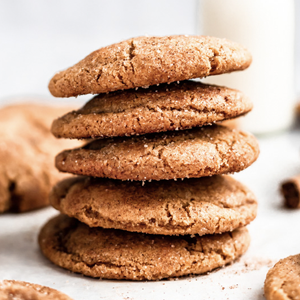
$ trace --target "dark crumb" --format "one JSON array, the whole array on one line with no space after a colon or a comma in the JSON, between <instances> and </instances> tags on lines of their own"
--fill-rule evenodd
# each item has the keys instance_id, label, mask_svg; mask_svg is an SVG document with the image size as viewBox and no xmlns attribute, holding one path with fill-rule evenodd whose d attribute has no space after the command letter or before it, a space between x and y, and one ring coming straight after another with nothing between
<instances>
[{"instance_id":1,"label":"dark crumb","mask_svg":"<svg viewBox=\"0 0 300 300\"><path fill-rule=\"evenodd\" d=\"M291 179L281 184L281 192L284 197L284 205L289 208L299 208L300 204L299 184L299 182L300 181Z\"/></svg>"}]
</instances>

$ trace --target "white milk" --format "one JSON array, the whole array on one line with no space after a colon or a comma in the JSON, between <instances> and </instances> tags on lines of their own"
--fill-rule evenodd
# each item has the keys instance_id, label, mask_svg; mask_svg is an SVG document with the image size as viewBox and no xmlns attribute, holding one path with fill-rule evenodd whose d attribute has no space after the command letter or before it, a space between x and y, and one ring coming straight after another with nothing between
<instances>
[{"instance_id":1,"label":"white milk","mask_svg":"<svg viewBox=\"0 0 300 300\"><path fill-rule=\"evenodd\" d=\"M252 64L248 70L209 77L204 81L239 89L249 96L254 104L254 110L241 120L241 127L254 133L266 133L286 129L291 125L293 118L293 113L296 99L295 95L294 68L294 25L294 0L201 0L199 7L198 33L213 36L229 39L240 43L249 49L253 57Z\"/></svg>"}]
</instances>

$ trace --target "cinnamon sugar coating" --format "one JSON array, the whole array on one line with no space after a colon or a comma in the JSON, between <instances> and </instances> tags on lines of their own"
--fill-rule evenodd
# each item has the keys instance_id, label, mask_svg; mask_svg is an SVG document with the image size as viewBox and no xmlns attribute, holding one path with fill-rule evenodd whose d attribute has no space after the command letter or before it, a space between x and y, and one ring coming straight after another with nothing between
<instances>
[{"instance_id":1,"label":"cinnamon sugar coating","mask_svg":"<svg viewBox=\"0 0 300 300\"><path fill-rule=\"evenodd\" d=\"M54 121L52 125L52 133L59 138L90 138L135 135L166 131L187 129L192 127L201 126L236 117L248 113L252 108L252 102L244 95L239 91L223 87L203 84L199 82L191 81L185 81L180 83L164 84L144 89L119 91L106 94L101 94L92 99L79 110L70 112Z\"/></svg>"},{"instance_id":2,"label":"cinnamon sugar coating","mask_svg":"<svg viewBox=\"0 0 300 300\"><path fill-rule=\"evenodd\" d=\"M223 39L205 36L193 36L175 35L177 36L153 37L147 37L143 36L127 40L96 50L78 63L71 67L56 74L51 80L49 84L49 89L52 95L56 97L68 97L86 94L97 94L119 90L127 89L183 80L231 72L246 69L250 64L252 60L251 56L247 49L236 43Z\"/></svg>"},{"instance_id":3,"label":"cinnamon sugar coating","mask_svg":"<svg viewBox=\"0 0 300 300\"><path fill-rule=\"evenodd\" d=\"M270 269L266 277L264 286L264 290L265 296L267 300L300 300L300 253L280 260L274 267Z\"/></svg>"},{"instance_id":4,"label":"cinnamon sugar coating","mask_svg":"<svg viewBox=\"0 0 300 300\"><path fill-rule=\"evenodd\" d=\"M257 141L251 134L217 125L213 125L189 130L154 134L144 136L125 138L115 138L93 141L82 148L64 151L56 156L56 167L61 171L81 175L126 180L154 180L201 177L241 171L251 165L258 158L259 150Z\"/></svg>"},{"instance_id":5,"label":"cinnamon sugar coating","mask_svg":"<svg viewBox=\"0 0 300 300\"><path fill-rule=\"evenodd\" d=\"M154 280L179 276L204 273L225 265L235 260L247 250L250 240L247 228L238 229L230 233L225 233L218 235L172 237L168 236L150 235L110 229L96 228L91 228L82 223L63 215L59 215L44 225L39 235L39 244L44 255L55 264L68 270L88 276L112 279L143 280Z\"/></svg>"},{"instance_id":6,"label":"cinnamon sugar coating","mask_svg":"<svg viewBox=\"0 0 300 300\"><path fill-rule=\"evenodd\" d=\"M215 176L195 179L187 179L183 181L156 181L148 182L143 186L141 182L131 182L98 178L93 179L89 177L71 177L60 182L55 186L50 194L50 204L62 213L75 218L91 227L98 227L120 229L128 231L139 232L151 234L176 235L196 234L200 235L220 233L230 231L248 224L256 217L257 203L254 195L248 188L229 176Z\"/></svg>"}]
</instances>

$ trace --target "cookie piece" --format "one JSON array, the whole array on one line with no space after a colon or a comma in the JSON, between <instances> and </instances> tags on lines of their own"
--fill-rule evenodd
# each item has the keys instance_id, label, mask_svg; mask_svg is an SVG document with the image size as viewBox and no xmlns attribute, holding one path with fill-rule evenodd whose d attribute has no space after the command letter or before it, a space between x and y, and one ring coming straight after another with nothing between
<instances>
[{"instance_id":1,"label":"cookie piece","mask_svg":"<svg viewBox=\"0 0 300 300\"><path fill-rule=\"evenodd\" d=\"M72 300L71 298L64 294L54 289L36 284L21 281L9 280L0 281L0 300L14 300L12 299L19 300Z\"/></svg>"},{"instance_id":2,"label":"cookie piece","mask_svg":"<svg viewBox=\"0 0 300 300\"><path fill-rule=\"evenodd\" d=\"M64 151L56 156L56 166L60 171L82 175L98 177L105 177L124 180L157 180L208 176L241 171L253 163L259 155L258 141L250 134L216 125L187 130L163 133L137 137L96 140L82 148Z\"/></svg>"},{"instance_id":3,"label":"cookie piece","mask_svg":"<svg viewBox=\"0 0 300 300\"><path fill-rule=\"evenodd\" d=\"M111 279L146 280L154 280L191 274L202 274L225 265L233 261L246 251L250 242L250 238L247 229L242 228L229 233L193 237L189 236L175 237L143 234L111 229L91 228L75 219L60 214L45 224L39 235L39 244L44 255L56 265L87 276Z\"/></svg>"},{"instance_id":4,"label":"cookie piece","mask_svg":"<svg viewBox=\"0 0 300 300\"><path fill-rule=\"evenodd\" d=\"M55 186L50 194L50 204L64 214L76 218L90 227L98 227L120 229L128 231L147 233L151 234L176 235L196 234L200 235L222 233L247 225L256 217L257 209L257 203L254 195L250 190L230 176L215 176L179 181L154 181L143 186L141 182L129 182L99 178L95 179L88 177L74 177L63 180Z\"/></svg>"},{"instance_id":5,"label":"cookie piece","mask_svg":"<svg viewBox=\"0 0 300 300\"><path fill-rule=\"evenodd\" d=\"M188 36L179 35L175 36L155 37L141 37L133 38L96 50L78 63L64 71L57 73L51 80L49 84L49 89L52 95L56 97L69 97L92 93L97 94L119 90L148 86L156 84L171 82L231 72L246 69L250 64L252 60L250 53L243 47L238 44L225 39L203 36Z\"/></svg>"},{"instance_id":6,"label":"cookie piece","mask_svg":"<svg viewBox=\"0 0 300 300\"><path fill-rule=\"evenodd\" d=\"M296 300L300 299L300 254L291 256L281 260L272 267L267 274L264 286L264 291L266 299L271 300Z\"/></svg>"},{"instance_id":7,"label":"cookie piece","mask_svg":"<svg viewBox=\"0 0 300 300\"><path fill-rule=\"evenodd\" d=\"M53 122L51 131L57 138L88 138L121 136L134 135L191 128L205 125L246 114L252 109L252 102L240 92L229 88L203 84L199 82L191 81L185 81L179 83L165 84L158 86L153 86L148 89L144 89L121 91L99 95L92 99L80 110L71 112Z\"/></svg>"},{"instance_id":8,"label":"cookie piece","mask_svg":"<svg viewBox=\"0 0 300 300\"><path fill-rule=\"evenodd\" d=\"M49 204L48 195L52 187L56 182L64 177L57 171L53 165L54 157L57 152L69 147L82 145L82 143L77 141L60 140L58 141L53 137L50 131L50 126L53 119L62 113L67 111L70 108L60 108L30 104L22 104L4 107L0 111L0 212L11 210L22 212L42 207Z\"/></svg>"},{"instance_id":9,"label":"cookie piece","mask_svg":"<svg viewBox=\"0 0 300 300\"><path fill-rule=\"evenodd\" d=\"M300 208L300 175L294 177L287 180L281 184L281 194L283 195L284 199L284 205L287 207L295 209L296 208Z\"/></svg>"}]
</instances>

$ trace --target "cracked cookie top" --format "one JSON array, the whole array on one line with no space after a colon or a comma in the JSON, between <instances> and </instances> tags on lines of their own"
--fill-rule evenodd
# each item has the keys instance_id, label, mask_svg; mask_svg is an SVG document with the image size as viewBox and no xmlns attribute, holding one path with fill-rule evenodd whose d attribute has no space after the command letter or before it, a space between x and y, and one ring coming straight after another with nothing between
<instances>
[{"instance_id":1,"label":"cracked cookie top","mask_svg":"<svg viewBox=\"0 0 300 300\"><path fill-rule=\"evenodd\" d=\"M254 194L231 176L217 176L194 179L187 179L183 181L156 181L148 182L143 186L141 182L131 182L99 178L81 177L74 177L63 180L55 186L50 194L50 204L62 213L75 218L91 227L98 227L120 229L129 231L153 234L174 235L196 234L200 235L220 233L230 231L240 227L244 227L256 217L257 203Z\"/></svg>"},{"instance_id":2,"label":"cracked cookie top","mask_svg":"<svg viewBox=\"0 0 300 300\"><path fill-rule=\"evenodd\" d=\"M264 287L264 292L266 299L271 300L295 300L299 299L300 291L300 253L280 260L275 266L268 271L265 282Z\"/></svg>"},{"instance_id":3,"label":"cracked cookie top","mask_svg":"<svg viewBox=\"0 0 300 300\"><path fill-rule=\"evenodd\" d=\"M19 300L72 300L71 298L64 294L54 289L36 284L26 282L22 281L8 280L0 281L0 299L3 300L14 300L12 299Z\"/></svg>"},{"instance_id":4,"label":"cracked cookie top","mask_svg":"<svg viewBox=\"0 0 300 300\"><path fill-rule=\"evenodd\" d=\"M55 120L52 125L52 132L56 137L63 138L90 138L135 135L166 131L187 129L192 127L201 126L247 114L252 108L252 102L242 92L224 87L203 84L199 82L191 81L184 81L179 83L163 84L157 86L153 86L147 89L134 89L103 94L96 96L83 107L77 111L73 111Z\"/></svg>"},{"instance_id":5,"label":"cracked cookie top","mask_svg":"<svg viewBox=\"0 0 300 300\"><path fill-rule=\"evenodd\" d=\"M145 36L134 38L102 48L93 52L74 66L58 73L52 78L49 84L49 89L52 95L58 97L69 97L87 94L96 94L138 87L143 87L151 85L202 77L246 69L250 64L252 60L250 53L243 47L236 43L223 39L205 36L190 36L179 35L175 36L155 37L145 37Z\"/></svg>"},{"instance_id":6,"label":"cracked cookie top","mask_svg":"<svg viewBox=\"0 0 300 300\"><path fill-rule=\"evenodd\" d=\"M56 265L87 276L114 279L141 280L154 280L185 275L205 273L214 269L225 265L236 259L246 251L250 242L249 234L246 228L241 228L229 233L190 237L192 236L171 236L151 235L112 229L92 228L76 220L60 214L45 224L39 235L39 244L44 255Z\"/></svg>"},{"instance_id":7,"label":"cracked cookie top","mask_svg":"<svg viewBox=\"0 0 300 300\"><path fill-rule=\"evenodd\" d=\"M56 167L61 171L81 175L127 180L155 180L200 177L237 172L246 168L257 159L259 152L257 140L251 134L217 125L213 125L187 130L150 134L145 136L102 139L93 141L82 148L64 151L56 156Z\"/></svg>"}]
</instances>

